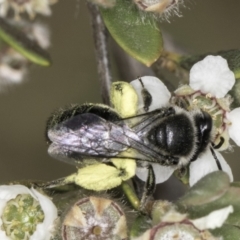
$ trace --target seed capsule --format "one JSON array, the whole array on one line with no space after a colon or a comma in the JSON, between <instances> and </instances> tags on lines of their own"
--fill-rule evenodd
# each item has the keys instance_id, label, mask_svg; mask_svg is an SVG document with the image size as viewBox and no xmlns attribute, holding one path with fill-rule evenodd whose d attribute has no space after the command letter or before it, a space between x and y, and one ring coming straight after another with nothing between
<instances>
[{"instance_id":1,"label":"seed capsule","mask_svg":"<svg viewBox=\"0 0 240 240\"><path fill-rule=\"evenodd\" d=\"M118 204L109 199L94 197L88 197L82 199L75 203L67 213L64 218L62 226L62 236L63 240L76 240L81 239L102 240L106 239L121 240L127 240L127 231L126 218L124 213Z\"/></svg>"}]
</instances>

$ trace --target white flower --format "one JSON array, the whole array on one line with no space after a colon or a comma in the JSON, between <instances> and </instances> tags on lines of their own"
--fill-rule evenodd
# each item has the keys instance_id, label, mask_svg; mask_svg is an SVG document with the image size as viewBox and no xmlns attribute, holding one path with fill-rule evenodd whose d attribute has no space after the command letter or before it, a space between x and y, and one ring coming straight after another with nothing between
<instances>
[{"instance_id":1,"label":"white flower","mask_svg":"<svg viewBox=\"0 0 240 240\"><path fill-rule=\"evenodd\" d=\"M2 185L0 188L0 230L0 240L10 240L15 237L15 235L19 234L19 230L23 232L21 233L26 235L24 239L35 240L49 240L52 234L54 227L54 222L57 218L57 209L50 199L46 196L40 193L34 189L30 189L22 185ZM36 230L31 234L32 229ZM8 215L9 211L12 213ZM23 226L25 227L23 231ZM16 219L14 218L16 215Z\"/></svg>"},{"instance_id":2,"label":"white flower","mask_svg":"<svg viewBox=\"0 0 240 240\"><path fill-rule=\"evenodd\" d=\"M235 83L235 79L234 74L229 68L226 60L220 56L211 56L211 55L206 57L202 60L193 65L190 71L190 84L191 88L195 90L199 90L203 93L207 94L209 93L217 98L221 98L225 96L229 90L233 87Z\"/></svg>"},{"instance_id":3,"label":"white flower","mask_svg":"<svg viewBox=\"0 0 240 240\"><path fill-rule=\"evenodd\" d=\"M36 13L39 13L43 15L47 16L51 15L51 12L50 5L56 2L56 0L28 0L22 1L6 0L2 0L0 3L0 16L2 17L6 17L9 11L9 9L13 9L14 12L16 17L19 17L19 14L23 12L27 12L31 18L35 17Z\"/></svg>"},{"instance_id":4,"label":"white flower","mask_svg":"<svg viewBox=\"0 0 240 240\"><path fill-rule=\"evenodd\" d=\"M209 94L216 98L222 98L226 97L226 94L231 90L235 83L235 77L233 72L229 68L226 60L220 56L206 56L203 60L198 62L194 64L190 71L190 84L191 88L197 91L201 91L202 93ZM232 140L240 147L240 108L237 108L230 112L228 111L225 112L226 118L225 122L229 121L226 127L229 135Z\"/></svg>"},{"instance_id":5,"label":"white flower","mask_svg":"<svg viewBox=\"0 0 240 240\"><path fill-rule=\"evenodd\" d=\"M144 107L144 89L146 89L151 95L151 102L148 110L149 112L162 107L167 106L165 105L169 103L169 100L171 96L171 94L167 88L158 78L151 76L146 76L139 78L130 82L130 83L134 88L137 93L138 97L138 112L140 113L145 112Z\"/></svg>"},{"instance_id":6,"label":"white flower","mask_svg":"<svg viewBox=\"0 0 240 240\"><path fill-rule=\"evenodd\" d=\"M219 170L215 159L214 158L210 150L207 150L205 153L200 156L200 157L190 164L189 168L190 170L189 185L192 186L204 176L212 172L217 171ZM230 179L231 183L233 180L233 175L230 167L225 160L221 154L217 151L215 151L215 153L217 157L224 172L228 173L228 175Z\"/></svg>"},{"instance_id":7,"label":"white flower","mask_svg":"<svg viewBox=\"0 0 240 240\"><path fill-rule=\"evenodd\" d=\"M190 163L190 177L189 182L191 187L195 183L207 174L214 171L218 170L218 167L216 161L208 148L204 153L200 154L198 158L193 162ZM144 86L147 90L152 96L152 102L150 106L149 111L151 111L169 104L170 93L165 86L159 79L151 77L142 77L142 82ZM156 183L160 183L166 181L178 167L168 166L168 167L157 164L152 164L155 174L156 179ZM143 88L142 83L138 80L134 80L132 84L135 89L137 93L139 98L140 98L138 107L140 114L143 110L143 97L141 93ZM231 169L222 156L219 152L215 151L217 157L223 171L227 172L231 181L233 181L233 177ZM146 181L148 174L148 168L142 168L138 167L136 173L136 174L141 180ZM231 117L234 117L232 113Z\"/></svg>"},{"instance_id":8,"label":"white flower","mask_svg":"<svg viewBox=\"0 0 240 240\"><path fill-rule=\"evenodd\" d=\"M232 206L230 204L230 206L217 210L214 211L209 214L208 215L198 219L190 220L195 226L196 227L201 230L209 229L213 229L221 227L228 217L231 212L232 214L234 210Z\"/></svg>"}]
</instances>

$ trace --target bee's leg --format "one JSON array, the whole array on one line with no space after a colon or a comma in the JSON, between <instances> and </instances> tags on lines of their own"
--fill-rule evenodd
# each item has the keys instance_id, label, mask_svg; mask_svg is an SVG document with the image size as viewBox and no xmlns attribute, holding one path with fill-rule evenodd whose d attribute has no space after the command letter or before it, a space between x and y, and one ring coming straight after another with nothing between
<instances>
[{"instance_id":1,"label":"bee's leg","mask_svg":"<svg viewBox=\"0 0 240 240\"><path fill-rule=\"evenodd\" d=\"M66 185L65 180L65 178L60 178L62 179L59 179L47 182L39 183L34 184L37 185L35 186L43 189L48 189L58 187L62 187L60 186Z\"/></svg>"},{"instance_id":2,"label":"bee's leg","mask_svg":"<svg viewBox=\"0 0 240 240\"><path fill-rule=\"evenodd\" d=\"M141 199L145 183L145 182L140 179L135 175L132 179L133 186L135 191L138 198Z\"/></svg>"},{"instance_id":3,"label":"bee's leg","mask_svg":"<svg viewBox=\"0 0 240 240\"><path fill-rule=\"evenodd\" d=\"M216 145L212 143L212 145L214 149L217 149L222 148L220 147L224 144L225 140L223 137L220 137L220 140L218 144Z\"/></svg>"},{"instance_id":4,"label":"bee's leg","mask_svg":"<svg viewBox=\"0 0 240 240\"><path fill-rule=\"evenodd\" d=\"M155 180L155 175L153 170L152 165L149 164L148 169L148 175L146 183L145 182L143 193L141 198L140 207L140 211L145 212L143 213L148 213L148 204L152 199L153 201L153 195L156 187Z\"/></svg>"},{"instance_id":5,"label":"bee's leg","mask_svg":"<svg viewBox=\"0 0 240 240\"><path fill-rule=\"evenodd\" d=\"M213 156L215 160L219 170L222 170L222 167L219 161L219 160L216 155L214 149L218 149L222 147L221 146L224 144L225 140L223 137L220 137L220 140L218 144L216 146L213 142L212 145L212 147L210 147L210 152L211 150L212 156Z\"/></svg>"},{"instance_id":6,"label":"bee's leg","mask_svg":"<svg viewBox=\"0 0 240 240\"><path fill-rule=\"evenodd\" d=\"M220 162L216 155L216 154L213 148L211 147L210 146L210 150L212 154L212 155L214 158L216 162L217 166L220 171L222 171L222 167Z\"/></svg>"},{"instance_id":7,"label":"bee's leg","mask_svg":"<svg viewBox=\"0 0 240 240\"><path fill-rule=\"evenodd\" d=\"M60 187L65 185L68 184L74 183L74 179L76 175L75 173L67 177L65 177L58 179L46 182L39 183L35 183L35 187L41 188L44 189L48 189Z\"/></svg>"}]
</instances>

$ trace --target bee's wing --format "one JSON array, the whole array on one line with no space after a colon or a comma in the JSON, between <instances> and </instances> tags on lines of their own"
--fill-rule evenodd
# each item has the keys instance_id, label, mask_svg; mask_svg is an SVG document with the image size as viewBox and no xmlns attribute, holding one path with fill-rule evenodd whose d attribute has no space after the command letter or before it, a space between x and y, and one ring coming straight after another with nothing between
<instances>
[{"instance_id":1,"label":"bee's wing","mask_svg":"<svg viewBox=\"0 0 240 240\"><path fill-rule=\"evenodd\" d=\"M129 158L138 160L162 163L164 157L156 147L150 144L146 136L149 130L154 126L154 122L158 121L166 115L166 110L159 109L159 110L141 115L113 122L108 121L97 115L92 113L85 113L77 115L63 122L48 130L48 136L51 142L48 151L52 157L77 165L82 164L84 160L86 160L95 159L108 162L112 158Z\"/></svg>"},{"instance_id":2,"label":"bee's wing","mask_svg":"<svg viewBox=\"0 0 240 240\"><path fill-rule=\"evenodd\" d=\"M130 146L128 139L125 133L125 127L120 125L115 124L102 118L95 114L89 113L84 113L75 116L63 122L48 130L48 136L51 142L48 150L49 154L55 158L65 161L70 163L69 159L73 159L72 163L76 165L76 161L85 159L104 158L110 158L116 156Z\"/></svg>"}]
</instances>

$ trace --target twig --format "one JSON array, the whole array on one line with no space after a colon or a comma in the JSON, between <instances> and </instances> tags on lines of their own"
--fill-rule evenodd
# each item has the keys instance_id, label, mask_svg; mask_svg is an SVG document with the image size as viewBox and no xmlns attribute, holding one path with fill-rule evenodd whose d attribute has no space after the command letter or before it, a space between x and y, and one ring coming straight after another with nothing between
<instances>
[{"instance_id":1,"label":"twig","mask_svg":"<svg viewBox=\"0 0 240 240\"><path fill-rule=\"evenodd\" d=\"M95 5L89 2L87 3L89 11L91 15L92 21L93 36L94 40L96 56L98 73L101 86L101 94L103 101L103 103L110 105L110 88L112 80L112 77L110 69L110 63L108 54L107 39L107 31L101 16L100 13L99 8Z\"/></svg>"}]
</instances>

